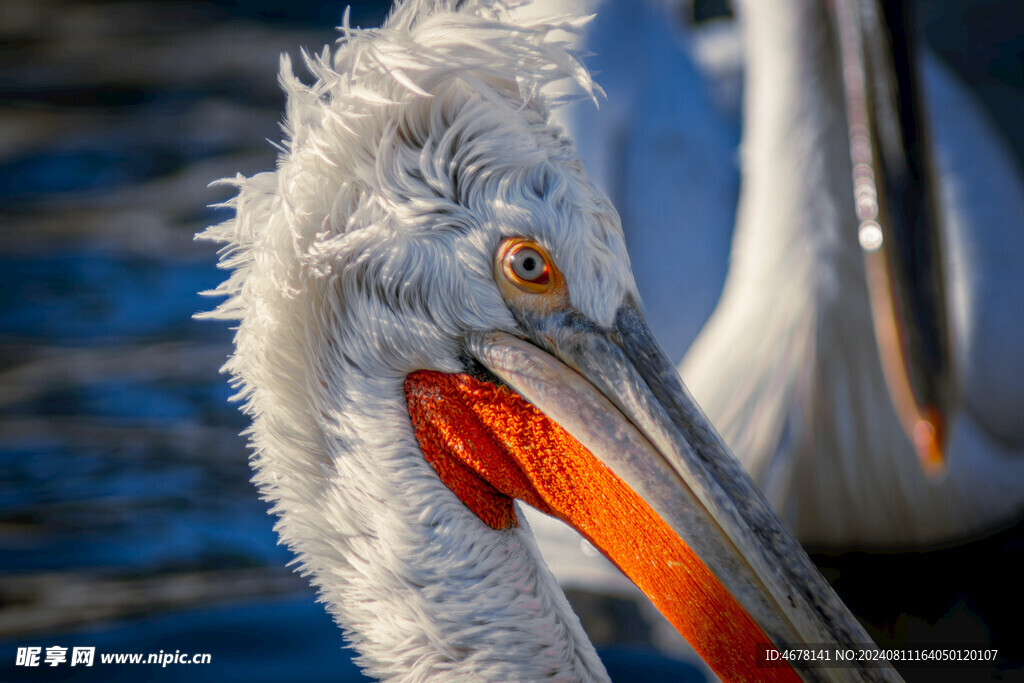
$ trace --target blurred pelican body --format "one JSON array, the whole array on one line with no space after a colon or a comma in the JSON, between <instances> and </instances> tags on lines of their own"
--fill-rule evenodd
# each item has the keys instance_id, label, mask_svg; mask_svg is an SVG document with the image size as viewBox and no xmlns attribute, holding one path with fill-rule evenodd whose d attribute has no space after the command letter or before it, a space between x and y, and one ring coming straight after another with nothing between
<instances>
[{"instance_id":1,"label":"blurred pelican body","mask_svg":"<svg viewBox=\"0 0 1024 683\"><path fill-rule=\"evenodd\" d=\"M957 378L961 391L959 410L950 417L947 473L935 479L923 474L889 400L874 339L851 184L849 142L835 37L823 9L810 2L740 3L739 21L693 30L680 19L686 4L652 1L637 5L599 0L555 0L572 13L597 12L585 35L596 79L609 95L598 110L584 101L557 114L573 135L590 176L608 192L621 214L633 269L653 327L671 357L685 357L679 369L692 393L801 541L824 547L911 547L950 542L1012 522L1024 507L1024 389L1014 376L1024 365L1024 316L1012 314L1024 288L1024 233L1014 228L1024 212L1024 183L1008 149L964 86L927 52L921 60L925 112L931 132L945 248ZM738 208L737 120L734 92L744 83L743 189ZM731 256L725 256L733 223Z\"/></svg>"},{"instance_id":2,"label":"blurred pelican body","mask_svg":"<svg viewBox=\"0 0 1024 683\"><path fill-rule=\"evenodd\" d=\"M1018 170L970 97L935 60L925 59L925 107L934 136L958 374L962 392L960 409L951 419L947 472L936 479L924 475L891 406L872 333L871 315L850 182L850 159L840 71L830 27L817 3L795 0L784 4L744 3L745 94L742 190L729 271L721 301L679 368L689 388L776 508L805 544L833 547L916 546L953 541L1012 521L1024 504L1024 391L1013 370L1024 367L1024 319L1011 313L1024 285L1024 237L1015 225L1024 211L1024 192Z\"/></svg>"}]
</instances>

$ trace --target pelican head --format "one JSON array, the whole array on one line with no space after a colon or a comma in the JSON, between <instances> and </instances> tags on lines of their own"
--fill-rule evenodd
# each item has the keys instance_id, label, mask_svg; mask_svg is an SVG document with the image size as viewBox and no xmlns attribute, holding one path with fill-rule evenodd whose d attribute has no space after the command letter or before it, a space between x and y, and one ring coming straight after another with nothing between
<instances>
[{"instance_id":1,"label":"pelican head","mask_svg":"<svg viewBox=\"0 0 1024 683\"><path fill-rule=\"evenodd\" d=\"M221 265L233 273L214 293L228 297L210 317L238 320L235 353L226 364L249 416L255 482L279 519L275 528L348 636L366 673L383 678L449 676L501 680L605 678L603 667L515 513L512 498L522 499L576 527L638 584L724 678L753 676L756 644L870 642L771 511L687 393L645 324L617 213L587 179L568 138L549 121L543 86L567 78L591 96L597 89L558 36L578 25L569 19L537 18L483 3L442 0L401 3L381 30L344 30L339 47L305 59L315 81L303 85L284 58L280 79L288 96L285 139L276 171L236 179L235 217L202 234L223 244ZM759 670L757 677L794 678L788 668ZM836 671L885 679L887 669Z\"/></svg>"}]
</instances>

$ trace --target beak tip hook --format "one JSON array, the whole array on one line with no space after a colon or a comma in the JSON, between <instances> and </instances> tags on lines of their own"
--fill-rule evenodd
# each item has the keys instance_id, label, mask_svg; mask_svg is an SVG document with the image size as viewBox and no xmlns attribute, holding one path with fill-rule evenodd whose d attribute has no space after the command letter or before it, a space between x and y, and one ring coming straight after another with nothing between
<instances>
[{"instance_id":1,"label":"beak tip hook","mask_svg":"<svg viewBox=\"0 0 1024 683\"><path fill-rule=\"evenodd\" d=\"M923 410L922 414L915 424L912 431L912 437L921 467L927 476L934 478L944 474L947 465L945 451L946 424L943 413L934 407L928 407Z\"/></svg>"}]
</instances>

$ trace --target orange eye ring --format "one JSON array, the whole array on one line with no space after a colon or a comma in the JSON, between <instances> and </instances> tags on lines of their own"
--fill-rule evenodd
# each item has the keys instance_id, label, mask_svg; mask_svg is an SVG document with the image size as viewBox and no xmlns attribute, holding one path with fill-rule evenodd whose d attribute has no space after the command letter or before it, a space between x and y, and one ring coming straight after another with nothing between
<instances>
[{"instance_id":1,"label":"orange eye ring","mask_svg":"<svg viewBox=\"0 0 1024 683\"><path fill-rule=\"evenodd\" d=\"M555 283L557 272L546 249L534 241L520 237L505 239L497 253L497 264L504 279L524 292L539 294L549 291Z\"/></svg>"}]
</instances>

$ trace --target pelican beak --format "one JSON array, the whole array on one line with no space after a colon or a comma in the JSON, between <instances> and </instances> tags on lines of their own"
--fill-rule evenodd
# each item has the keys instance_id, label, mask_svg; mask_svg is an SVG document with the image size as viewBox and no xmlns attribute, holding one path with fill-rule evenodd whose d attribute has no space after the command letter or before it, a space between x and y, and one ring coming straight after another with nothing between
<instances>
[{"instance_id":1,"label":"pelican beak","mask_svg":"<svg viewBox=\"0 0 1024 683\"><path fill-rule=\"evenodd\" d=\"M833 4L840 40L848 114L855 198L878 349L890 397L901 423L914 446L923 470L932 477L944 472L947 417L954 408L956 392L945 284L942 238L938 217L928 137L917 75L912 4L898 1L880 3L876 0L838 0Z\"/></svg>"},{"instance_id":2,"label":"pelican beak","mask_svg":"<svg viewBox=\"0 0 1024 683\"><path fill-rule=\"evenodd\" d=\"M724 680L820 678L823 673L804 662L790 662L786 668L755 668L759 652L786 644L840 644L847 647L875 647L771 509L690 396L638 310L628 302L621 307L611 328L603 329L571 308L520 320L526 339L499 332L470 335L466 352L487 369L476 376L416 372L407 379L406 392L420 445L445 482L492 527L508 526L494 513L497 494L521 499L573 526L632 579ZM896 677L892 670L867 664L857 675L880 680ZM465 471L472 469L487 486L466 486Z\"/></svg>"}]
</instances>

